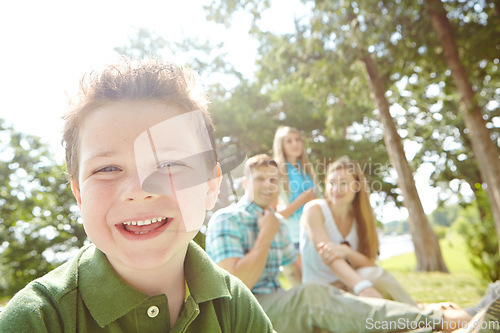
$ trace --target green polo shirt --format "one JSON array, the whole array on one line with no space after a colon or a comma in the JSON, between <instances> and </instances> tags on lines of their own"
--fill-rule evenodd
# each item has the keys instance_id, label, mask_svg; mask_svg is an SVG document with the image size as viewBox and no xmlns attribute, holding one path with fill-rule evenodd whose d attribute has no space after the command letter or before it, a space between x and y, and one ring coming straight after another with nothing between
<instances>
[{"instance_id":1,"label":"green polo shirt","mask_svg":"<svg viewBox=\"0 0 500 333\"><path fill-rule=\"evenodd\" d=\"M29 284L15 295L0 314L0 332L26 333L39 332L172 332L273 332L271 324L258 302L242 282L214 264L199 246L191 242L188 249L185 261L185 277L189 290L178 318L174 325L170 328L168 301L166 295L149 296L135 289L124 282L113 269L102 252L93 245L82 248L77 256L61 266Z\"/></svg>"}]
</instances>

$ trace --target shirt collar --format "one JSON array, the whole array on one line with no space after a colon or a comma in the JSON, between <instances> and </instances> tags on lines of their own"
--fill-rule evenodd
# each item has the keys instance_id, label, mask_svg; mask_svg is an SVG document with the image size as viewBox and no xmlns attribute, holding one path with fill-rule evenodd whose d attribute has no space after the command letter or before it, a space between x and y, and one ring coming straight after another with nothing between
<instances>
[{"instance_id":1,"label":"shirt collar","mask_svg":"<svg viewBox=\"0 0 500 333\"><path fill-rule=\"evenodd\" d=\"M185 261L185 269L184 267L186 281L189 287L189 292L197 304L223 297L227 297L231 298L231 295L226 284L227 272L215 265L201 247L192 241L189 245Z\"/></svg>"},{"instance_id":2,"label":"shirt collar","mask_svg":"<svg viewBox=\"0 0 500 333\"><path fill-rule=\"evenodd\" d=\"M249 212L255 214L258 212L263 213L264 211L263 209L248 198L247 195L245 195L238 201L237 205ZM270 207L268 208L272 210L272 208Z\"/></svg>"},{"instance_id":3,"label":"shirt collar","mask_svg":"<svg viewBox=\"0 0 500 333\"><path fill-rule=\"evenodd\" d=\"M137 290L129 285L117 274L109 263L104 253L92 245L82 255L78 267L78 288L83 300L93 317L100 326L104 327L121 317L132 310L138 305L147 300L149 296ZM113 307L108 305L113 303Z\"/></svg>"},{"instance_id":4,"label":"shirt collar","mask_svg":"<svg viewBox=\"0 0 500 333\"><path fill-rule=\"evenodd\" d=\"M92 245L82 253L78 269L79 291L83 300L93 317L100 326L104 327L126 314L151 297L137 290L122 280L109 263L104 253ZM201 248L192 241L188 247L184 266L186 284L190 286L186 291L186 296L190 295L197 304L218 298L231 296L225 281L227 273L213 263ZM109 306L112 302L113 306Z\"/></svg>"}]
</instances>

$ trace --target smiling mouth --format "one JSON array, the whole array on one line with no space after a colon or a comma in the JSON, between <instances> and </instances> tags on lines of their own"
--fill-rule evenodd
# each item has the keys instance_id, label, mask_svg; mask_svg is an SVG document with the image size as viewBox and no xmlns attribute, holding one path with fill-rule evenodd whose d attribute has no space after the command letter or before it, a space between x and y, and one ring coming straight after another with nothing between
<instances>
[{"instance_id":1,"label":"smiling mouth","mask_svg":"<svg viewBox=\"0 0 500 333\"><path fill-rule=\"evenodd\" d=\"M163 226L173 219L172 218L164 217L156 217L156 218L134 221L130 221L122 223L122 226L125 231L138 235L148 234L146 233L152 232Z\"/></svg>"}]
</instances>

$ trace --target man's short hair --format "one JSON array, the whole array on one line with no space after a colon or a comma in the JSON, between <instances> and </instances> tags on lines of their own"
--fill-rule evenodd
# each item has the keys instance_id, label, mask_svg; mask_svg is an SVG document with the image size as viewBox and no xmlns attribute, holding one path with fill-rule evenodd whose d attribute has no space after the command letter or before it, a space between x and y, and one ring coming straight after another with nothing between
<instances>
[{"instance_id":1,"label":"man's short hair","mask_svg":"<svg viewBox=\"0 0 500 333\"><path fill-rule=\"evenodd\" d=\"M251 172L254 170L259 168L263 166L270 166L278 168L277 162L270 156L266 154L260 154L249 158L246 162L245 165L245 177L249 179L251 176Z\"/></svg>"},{"instance_id":2,"label":"man's short hair","mask_svg":"<svg viewBox=\"0 0 500 333\"><path fill-rule=\"evenodd\" d=\"M159 101L179 107L187 112L197 110L201 110L203 114L211 143L215 155L215 145L214 128L207 109L208 100L196 79L193 71L187 68L169 61L165 61L155 58L139 61L132 61L124 56L118 64L107 66L103 70L91 72L83 77L80 84L80 91L70 110L63 118L65 122L62 141L65 148L65 154L68 176L78 183L79 172L78 168L79 160L79 128L85 115L94 110L110 103L122 101Z\"/></svg>"}]
</instances>

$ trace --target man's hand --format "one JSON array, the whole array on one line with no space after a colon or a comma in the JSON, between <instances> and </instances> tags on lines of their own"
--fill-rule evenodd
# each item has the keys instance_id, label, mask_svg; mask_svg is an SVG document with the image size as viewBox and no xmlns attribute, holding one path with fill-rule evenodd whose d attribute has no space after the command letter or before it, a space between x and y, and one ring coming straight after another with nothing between
<instances>
[{"instance_id":1,"label":"man's hand","mask_svg":"<svg viewBox=\"0 0 500 333\"><path fill-rule=\"evenodd\" d=\"M258 213L258 226L260 231L264 231L266 235L267 235L272 239L278 232L280 228L280 222L273 212L271 210L267 209L265 209L263 214L259 212Z\"/></svg>"}]
</instances>

